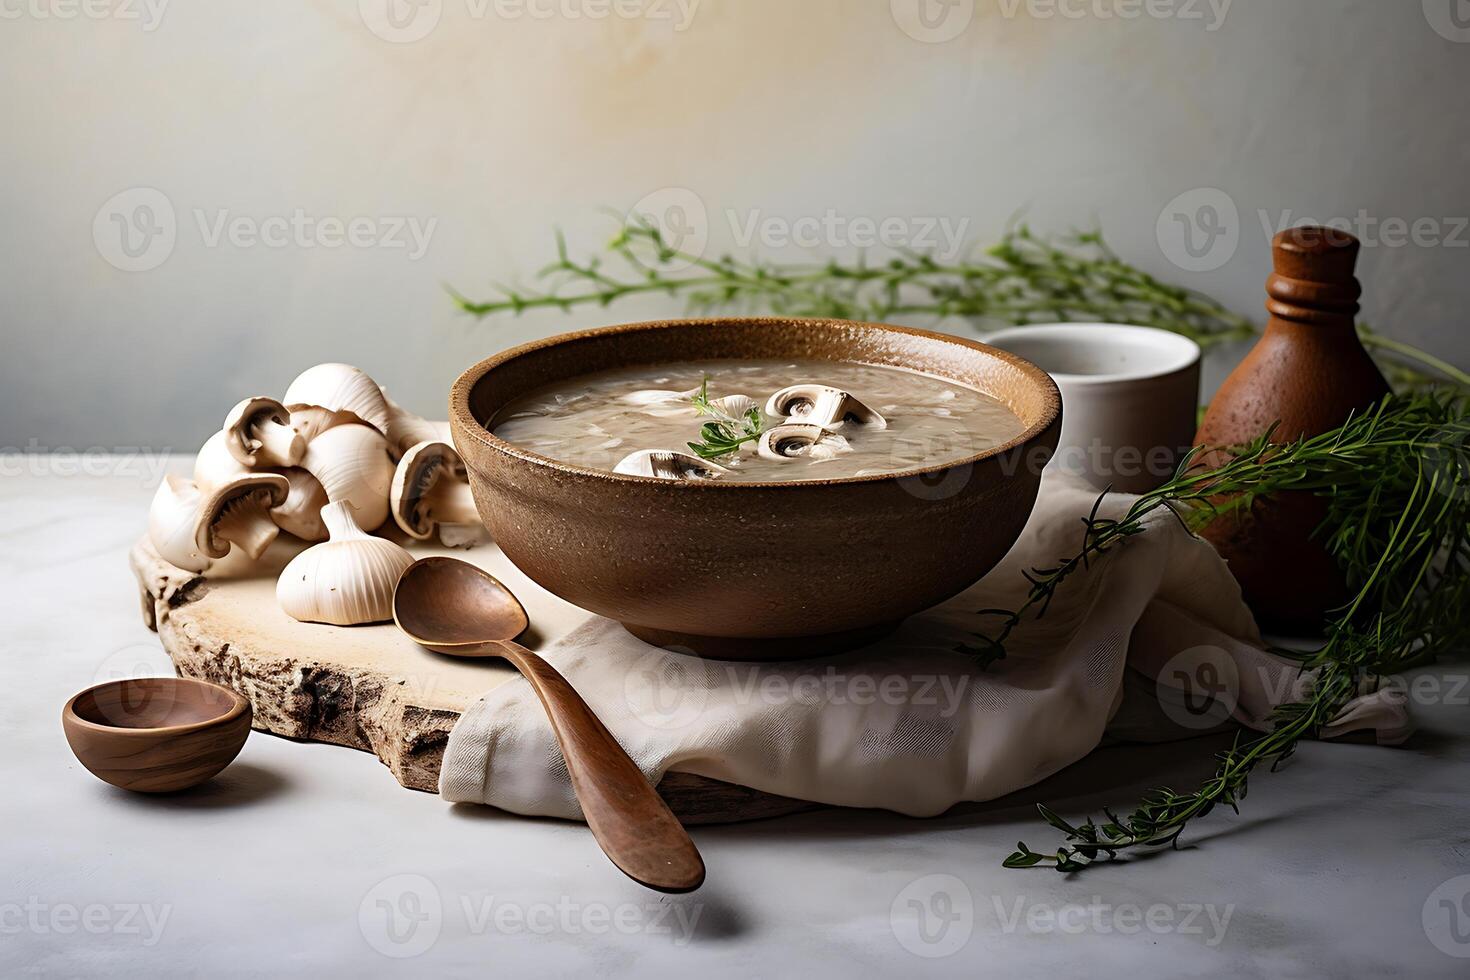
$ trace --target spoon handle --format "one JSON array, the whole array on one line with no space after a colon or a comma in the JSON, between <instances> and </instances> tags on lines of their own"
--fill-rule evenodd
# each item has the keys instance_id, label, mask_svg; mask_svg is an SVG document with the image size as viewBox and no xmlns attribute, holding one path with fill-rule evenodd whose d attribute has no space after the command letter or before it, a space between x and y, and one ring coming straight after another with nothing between
<instances>
[{"instance_id":1,"label":"spoon handle","mask_svg":"<svg viewBox=\"0 0 1470 980\"><path fill-rule=\"evenodd\" d=\"M706 875L702 858L687 832L612 735L564 677L537 654L511 641L500 642L501 652L532 685L545 708L562 751L572 783L590 830L609 859L628 876L651 889L672 893L687 892L699 887Z\"/></svg>"}]
</instances>

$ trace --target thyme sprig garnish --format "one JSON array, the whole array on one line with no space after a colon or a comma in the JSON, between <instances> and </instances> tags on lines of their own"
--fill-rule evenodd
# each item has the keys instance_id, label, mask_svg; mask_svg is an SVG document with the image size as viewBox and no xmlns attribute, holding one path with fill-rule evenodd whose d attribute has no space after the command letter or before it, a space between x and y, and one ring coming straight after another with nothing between
<instances>
[{"instance_id":1,"label":"thyme sprig garnish","mask_svg":"<svg viewBox=\"0 0 1470 980\"><path fill-rule=\"evenodd\" d=\"M765 430L765 422L760 409L753 406L740 417L731 415L710 399L708 394L709 376L705 375L698 392L692 396L691 401L698 415L713 419L703 424L700 430L701 441L687 443L690 450L703 459L716 460L733 455L746 443L759 439Z\"/></svg>"},{"instance_id":2,"label":"thyme sprig garnish","mask_svg":"<svg viewBox=\"0 0 1470 980\"><path fill-rule=\"evenodd\" d=\"M1037 236L1024 224L1007 231L998 244L955 262L941 262L928 254L904 250L873 265L863 253L854 260L817 263L772 263L724 255L714 259L683 251L669 242L657 224L642 216L625 219L603 253L584 260L572 259L563 235L556 233L557 258L538 273L539 290L501 286L496 297L476 302L450 290L459 308L478 317L543 308L568 310L585 305L607 306L632 295L655 294L681 298L695 312L769 312L774 314L916 323L961 318L977 329L1051 321L1119 322L1160 327L1189 337L1206 347L1255 336L1255 324L1202 293L1163 282L1120 258L1096 231L1052 236ZM1470 375L1418 349L1360 326L1360 336L1401 389L1424 387L1445 381L1470 386Z\"/></svg>"},{"instance_id":3,"label":"thyme sprig garnish","mask_svg":"<svg viewBox=\"0 0 1470 980\"><path fill-rule=\"evenodd\" d=\"M1247 507L1258 497L1285 490L1313 491L1328 499L1329 515L1322 528L1324 543L1347 573L1355 595L1330 620L1322 647L1296 656L1303 671L1314 672L1306 698L1278 707L1270 733L1237 743L1217 757L1216 774L1192 792L1153 789L1126 818L1104 807L1102 821L1068 822L1043 805L1040 815L1066 836L1055 852L1036 852L1022 842L1003 864L1014 869L1049 865L1062 872L1079 871L1100 856L1113 857L1126 850L1175 845L1187 825L1223 804L1237 810L1255 767L1269 760L1273 768L1290 756L1301 739L1315 737L1349 701L1393 674L1463 649L1470 640L1470 420L1464 391L1449 395L1430 393L1392 398L1331 433L1283 444L1272 443L1268 432L1244 447L1232 447L1233 458L1214 468L1203 467L1198 451L1185 459L1170 482L1134 501L1120 519L1099 518L1097 506L1084 522L1083 542L1075 554L1027 574L1032 586L1021 608L1007 613L996 632L969 649L991 661L1003 657L1005 640L1028 616L1040 617L1068 577L1145 527L1146 518L1164 508L1193 529L1222 516L1216 496L1228 496L1230 510Z\"/></svg>"}]
</instances>

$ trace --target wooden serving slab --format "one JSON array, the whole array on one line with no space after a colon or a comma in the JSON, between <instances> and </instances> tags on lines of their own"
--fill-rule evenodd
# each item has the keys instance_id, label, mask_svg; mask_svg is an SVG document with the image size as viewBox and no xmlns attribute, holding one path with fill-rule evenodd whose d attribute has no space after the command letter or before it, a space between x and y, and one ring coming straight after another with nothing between
<instances>
[{"instance_id":1,"label":"wooden serving slab","mask_svg":"<svg viewBox=\"0 0 1470 980\"><path fill-rule=\"evenodd\" d=\"M185 571L163 561L146 537L133 546L129 560L140 587L144 622L157 632L178 673L226 685L251 700L256 729L291 738L347 746L375 753L404 787L435 793L448 733L470 702L517 675L500 661L456 659L433 654L412 643L392 624L345 628L296 622L281 611L274 598L277 573L304 545L281 538L255 566L240 562L234 555L215 564L205 576ZM656 788L684 823L710 823L760 819L815 807L811 804L688 773L670 771ZM435 554L453 555L486 568L520 597L534 626L524 642L533 649L569 631L590 615L539 589L490 543L461 551L410 543L415 558Z\"/></svg>"}]
</instances>

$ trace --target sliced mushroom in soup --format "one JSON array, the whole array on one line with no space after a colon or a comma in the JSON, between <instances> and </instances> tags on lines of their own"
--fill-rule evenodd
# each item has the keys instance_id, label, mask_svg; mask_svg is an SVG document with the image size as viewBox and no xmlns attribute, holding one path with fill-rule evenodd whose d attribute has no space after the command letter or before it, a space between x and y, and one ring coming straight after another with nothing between
<instances>
[{"instance_id":1,"label":"sliced mushroom in soup","mask_svg":"<svg viewBox=\"0 0 1470 980\"><path fill-rule=\"evenodd\" d=\"M896 473L961 459L1008 442L1024 430L1020 420L996 398L949 380L896 367L814 360L708 360L620 368L571 378L535 391L504 406L489 423L494 435L553 460L588 468L654 478L728 482L780 482L822 480Z\"/></svg>"}]
</instances>

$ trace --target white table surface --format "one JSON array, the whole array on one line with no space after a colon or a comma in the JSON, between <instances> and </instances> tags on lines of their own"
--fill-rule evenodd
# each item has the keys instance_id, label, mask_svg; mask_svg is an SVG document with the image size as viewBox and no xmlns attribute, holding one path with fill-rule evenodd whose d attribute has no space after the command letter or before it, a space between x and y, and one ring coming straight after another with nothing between
<instances>
[{"instance_id":1,"label":"white table surface","mask_svg":"<svg viewBox=\"0 0 1470 980\"><path fill-rule=\"evenodd\" d=\"M0 975L477 975L800 976L808 978L878 975L1335 977L1470 976L1470 690L1463 665L1437 669L1439 694L1418 709L1422 732L1405 748L1307 743L1283 773L1256 776L1242 816L1219 812L1191 829L1185 851L1098 867L1080 876L999 868L1018 838L1041 848L1057 838L1033 818L1038 798L1075 817L1105 804L1126 805L1153 783L1185 786L1206 773L1216 740L1103 750L1021 798L922 821L876 812L825 811L694 832L709 868L708 884L692 896L660 897L620 877L580 825L523 819L402 789L371 754L253 733L236 763L200 790L161 799L130 794L96 781L71 756L58 721L62 703L75 691L144 662L167 666L155 636L143 626L125 555L144 526L157 460L0 456L0 614L5 640L0 666L0 715L5 776L0 801ZM931 943L914 930L922 908Z\"/></svg>"}]
</instances>

